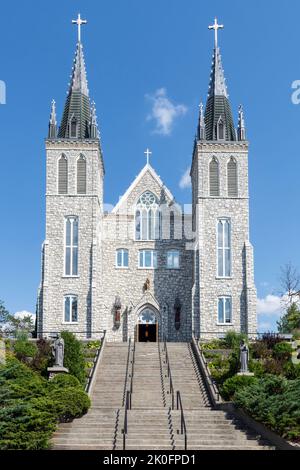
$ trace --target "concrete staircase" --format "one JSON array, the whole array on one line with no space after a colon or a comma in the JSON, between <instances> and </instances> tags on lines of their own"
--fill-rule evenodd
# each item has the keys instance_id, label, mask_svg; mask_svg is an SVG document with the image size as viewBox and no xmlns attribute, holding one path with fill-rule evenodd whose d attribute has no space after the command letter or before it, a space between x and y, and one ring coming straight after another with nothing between
<instances>
[{"instance_id":1,"label":"concrete staircase","mask_svg":"<svg viewBox=\"0 0 300 470\"><path fill-rule=\"evenodd\" d=\"M52 439L52 448L56 450L62 449L99 450L113 449L115 445L118 427L121 416L121 410L123 406L124 390L128 349L128 343L106 343L91 396L92 405L87 414L81 418L77 419L70 423L65 423L61 424Z\"/></svg>"},{"instance_id":2,"label":"concrete staircase","mask_svg":"<svg viewBox=\"0 0 300 470\"><path fill-rule=\"evenodd\" d=\"M128 433L126 437L126 450L132 450L145 449L149 450L162 449L170 449L174 448L174 439L172 428L170 410L165 405L166 400L165 395L163 376L160 358L160 351L157 343L136 343L135 360L133 380L132 409L128 411ZM121 435L119 435L117 448L122 449L122 444Z\"/></svg>"},{"instance_id":3,"label":"concrete staircase","mask_svg":"<svg viewBox=\"0 0 300 470\"><path fill-rule=\"evenodd\" d=\"M177 450L184 449L184 436L180 434L180 411L171 409L171 396L169 392L169 379L167 371L166 356L163 343L136 343L132 389L132 407L127 413L128 423L126 438L126 450ZM106 343L98 370L91 396L92 406L86 415L69 423L61 424L52 439L53 449L123 450L124 407L125 393L130 388L133 352L133 342L130 349L128 374L126 378L126 369L128 353L128 343ZM200 373L190 344L186 343L167 343L167 347L175 395L175 408L176 406L176 391L180 390L187 432L187 448L194 450L271 450L270 446L252 433L233 417L223 411L212 408L206 391L205 384Z\"/></svg>"},{"instance_id":4,"label":"concrete staircase","mask_svg":"<svg viewBox=\"0 0 300 470\"><path fill-rule=\"evenodd\" d=\"M187 449L196 450L271 450L270 446L266 443L260 440L260 436L257 436L230 415L223 411L213 409L209 401L204 382L200 373L190 343L167 343L167 348L175 391L180 390L187 432ZM183 437L180 433L181 428L180 411L172 410L172 417L173 427L175 431L175 445L176 449L184 449L184 441Z\"/></svg>"}]
</instances>

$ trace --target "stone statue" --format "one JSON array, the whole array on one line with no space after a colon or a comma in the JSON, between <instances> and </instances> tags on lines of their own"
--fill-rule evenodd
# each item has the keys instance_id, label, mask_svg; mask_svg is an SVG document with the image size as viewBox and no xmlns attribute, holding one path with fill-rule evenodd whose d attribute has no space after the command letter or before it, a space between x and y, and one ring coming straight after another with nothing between
<instances>
[{"instance_id":1,"label":"stone statue","mask_svg":"<svg viewBox=\"0 0 300 470\"><path fill-rule=\"evenodd\" d=\"M151 279L147 278L144 284L144 291L149 291L150 289L150 280Z\"/></svg>"},{"instance_id":2,"label":"stone statue","mask_svg":"<svg viewBox=\"0 0 300 470\"><path fill-rule=\"evenodd\" d=\"M243 339L240 346L240 365L241 363L240 373L248 373L249 352L249 349L245 341Z\"/></svg>"},{"instance_id":3,"label":"stone statue","mask_svg":"<svg viewBox=\"0 0 300 470\"><path fill-rule=\"evenodd\" d=\"M64 340L59 334L52 345L52 353L55 359L55 366L62 367L63 367L64 357Z\"/></svg>"}]
</instances>

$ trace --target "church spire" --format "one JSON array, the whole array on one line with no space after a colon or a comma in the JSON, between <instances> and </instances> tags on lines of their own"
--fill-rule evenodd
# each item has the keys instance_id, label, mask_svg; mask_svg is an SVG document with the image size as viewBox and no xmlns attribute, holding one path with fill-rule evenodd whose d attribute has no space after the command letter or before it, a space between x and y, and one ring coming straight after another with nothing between
<instances>
[{"instance_id":1,"label":"church spire","mask_svg":"<svg viewBox=\"0 0 300 470\"><path fill-rule=\"evenodd\" d=\"M51 107L51 111L49 125L48 138L52 139L53 138L55 139L57 136L57 129L56 110L56 105L55 100L52 100Z\"/></svg>"},{"instance_id":2,"label":"church spire","mask_svg":"<svg viewBox=\"0 0 300 470\"><path fill-rule=\"evenodd\" d=\"M215 33L214 49L213 54L209 88L205 114L206 136L206 140L219 140L232 141L236 140L236 136L234 126L225 79L220 50L218 43L218 30L224 28L224 26L218 24L217 19L215 19L214 24L208 28L213 29Z\"/></svg>"},{"instance_id":3,"label":"church spire","mask_svg":"<svg viewBox=\"0 0 300 470\"><path fill-rule=\"evenodd\" d=\"M91 122L92 110L90 101L85 63L84 57L83 46L81 40L81 26L87 23L87 20L82 20L79 13L77 20L72 20L72 23L78 25L78 38L74 62L68 91L61 124L58 135L61 138L83 139L96 138L91 136L91 131L92 127ZM92 135L98 135L98 131Z\"/></svg>"}]
</instances>

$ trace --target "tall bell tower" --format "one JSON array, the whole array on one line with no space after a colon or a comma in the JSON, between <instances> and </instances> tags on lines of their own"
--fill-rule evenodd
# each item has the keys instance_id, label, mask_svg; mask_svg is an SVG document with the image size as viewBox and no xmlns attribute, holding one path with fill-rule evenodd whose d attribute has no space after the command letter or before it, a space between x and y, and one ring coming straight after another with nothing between
<instances>
[{"instance_id":1,"label":"tall bell tower","mask_svg":"<svg viewBox=\"0 0 300 470\"><path fill-rule=\"evenodd\" d=\"M254 281L253 249L249 239L248 150L243 107L239 108L238 129L235 128L223 70L220 49L218 43L218 30L224 27L215 20L214 24L208 28L214 30L215 37L209 89L205 110L201 103L200 108L198 127L195 141L191 171L193 203L193 224L197 234L194 261L193 314L193 328L197 336L206 339L223 335L230 330L248 333L254 336L257 328L256 311L256 292Z\"/></svg>"},{"instance_id":2,"label":"tall bell tower","mask_svg":"<svg viewBox=\"0 0 300 470\"><path fill-rule=\"evenodd\" d=\"M46 142L46 236L42 249L42 278L39 291L38 308L38 332L40 336L64 330L69 330L83 337L91 336L92 332L100 328L100 316L99 294L101 282L101 249L100 242L103 207L103 188L104 166L96 115L95 103L90 101L81 35L81 26L87 22L78 15L77 20L72 21L78 26L78 38L71 78L60 127L57 128L55 101L52 102L48 136Z\"/></svg>"}]
</instances>

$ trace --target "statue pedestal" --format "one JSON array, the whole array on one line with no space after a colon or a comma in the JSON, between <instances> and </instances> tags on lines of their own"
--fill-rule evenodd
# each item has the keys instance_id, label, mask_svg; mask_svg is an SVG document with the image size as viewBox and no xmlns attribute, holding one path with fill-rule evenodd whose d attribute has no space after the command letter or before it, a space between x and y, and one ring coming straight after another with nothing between
<instances>
[{"instance_id":1,"label":"statue pedestal","mask_svg":"<svg viewBox=\"0 0 300 470\"><path fill-rule=\"evenodd\" d=\"M59 366L52 366L54 367L49 367L48 366L47 371L49 374L49 380L51 380L57 375L63 373L69 373L69 370L67 368Z\"/></svg>"},{"instance_id":2,"label":"statue pedestal","mask_svg":"<svg viewBox=\"0 0 300 470\"><path fill-rule=\"evenodd\" d=\"M255 374L251 372L247 371L249 372L239 372L238 371L237 376L254 376Z\"/></svg>"}]
</instances>

